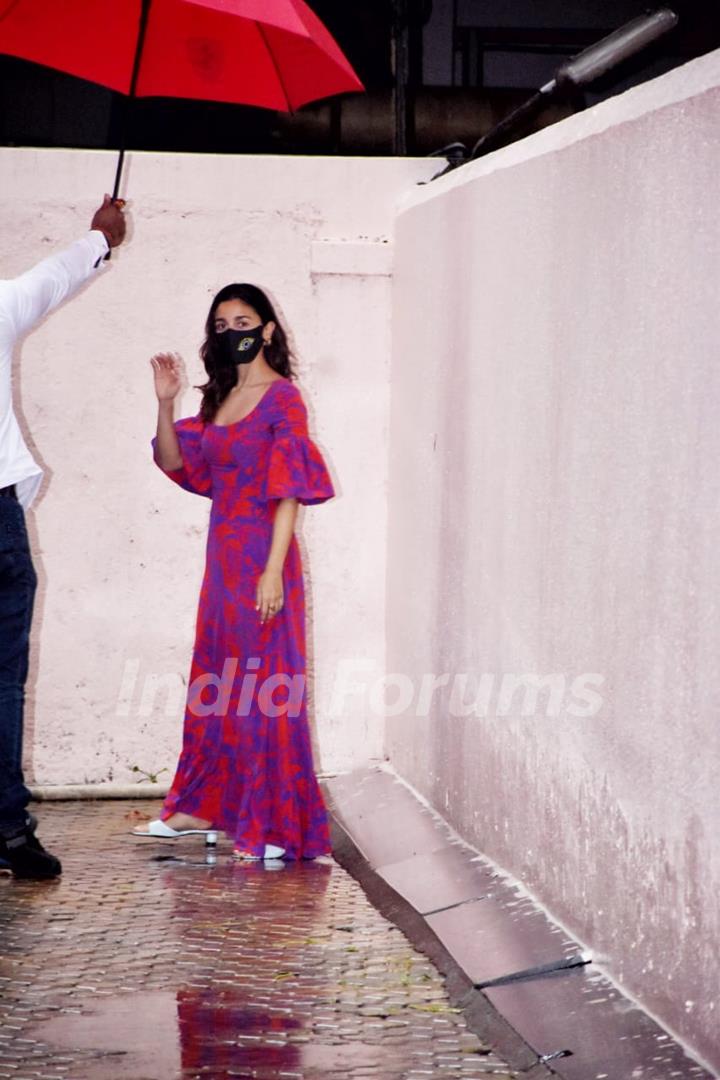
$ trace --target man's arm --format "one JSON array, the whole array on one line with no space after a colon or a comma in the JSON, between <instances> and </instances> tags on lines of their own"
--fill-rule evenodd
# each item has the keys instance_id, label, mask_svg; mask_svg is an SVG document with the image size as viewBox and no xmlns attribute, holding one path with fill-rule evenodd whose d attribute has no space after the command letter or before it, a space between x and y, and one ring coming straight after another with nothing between
<instances>
[{"instance_id":1,"label":"man's arm","mask_svg":"<svg viewBox=\"0 0 720 1080\"><path fill-rule=\"evenodd\" d=\"M62 251L48 257L29 270L12 280L0 282L0 338L6 345L26 333L47 314L78 289L89 277L108 249L106 240L101 232L91 232Z\"/></svg>"},{"instance_id":2,"label":"man's arm","mask_svg":"<svg viewBox=\"0 0 720 1080\"><path fill-rule=\"evenodd\" d=\"M0 282L0 345L11 346L15 339L28 331L43 317L76 291L91 275L100 264L109 247L121 243L125 233L125 222L120 199L115 203L106 195L102 205L94 215L89 233L59 253L50 256L13 280Z\"/></svg>"}]
</instances>

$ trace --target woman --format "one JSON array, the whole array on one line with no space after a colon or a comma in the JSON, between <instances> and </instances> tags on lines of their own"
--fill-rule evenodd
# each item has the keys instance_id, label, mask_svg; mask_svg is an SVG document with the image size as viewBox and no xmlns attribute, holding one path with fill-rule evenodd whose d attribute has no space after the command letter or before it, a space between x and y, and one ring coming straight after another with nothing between
<instances>
[{"instance_id":1,"label":"woman","mask_svg":"<svg viewBox=\"0 0 720 1080\"><path fill-rule=\"evenodd\" d=\"M181 364L177 357L163 353L151 358L159 406L154 455L158 466L181 487L212 500L204 577L200 597L180 760L159 820L133 830L137 835L173 836L220 829L234 840L234 854L240 858L313 858L330 852L326 810L313 768L306 708L304 587L300 554L294 530L298 504L323 503L335 494L320 451L308 435L306 407L293 379L287 338L267 297L257 286L233 284L222 289L211 303L201 355L208 375L198 416L173 422L174 401L181 388Z\"/></svg>"}]
</instances>

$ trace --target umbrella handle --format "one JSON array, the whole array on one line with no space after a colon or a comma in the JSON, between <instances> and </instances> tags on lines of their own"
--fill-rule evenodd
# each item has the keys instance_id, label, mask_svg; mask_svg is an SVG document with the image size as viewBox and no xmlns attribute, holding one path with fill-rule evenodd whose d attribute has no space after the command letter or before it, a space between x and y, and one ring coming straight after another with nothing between
<instances>
[{"instance_id":1,"label":"umbrella handle","mask_svg":"<svg viewBox=\"0 0 720 1080\"><path fill-rule=\"evenodd\" d=\"M117 165L112 195L112 202L120 201L124 205L125 200L118 200L118 195L121 179L125 153L125 147L124 144L121 148ZM104 257L104 261L109 261L111 258L111 252L110 248Z\"/></svg>"}]
</instances>

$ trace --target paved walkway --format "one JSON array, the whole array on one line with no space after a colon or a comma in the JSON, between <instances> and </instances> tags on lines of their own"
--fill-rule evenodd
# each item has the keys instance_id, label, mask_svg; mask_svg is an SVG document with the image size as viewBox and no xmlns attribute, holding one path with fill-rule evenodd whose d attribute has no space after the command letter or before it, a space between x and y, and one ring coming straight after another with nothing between
<instances>
[{"instance_id":1,"label":"paved walkway","mask_svg":"<svg viewBox=\"0 0 720 1080\"><path fill-rule=\"evenodd\" d=\"M108 802L45 803L38 808L40 838L63 861L64 877L52 883L23 883L0 873L0 1077L21 1080L186 1080L193 1078L374 1078L412 1080L517 1076L467 1029L462 1014L449 1006L443 978L394 926L373 909L359 885L330 858L269 869L262 864L233 862L229 844L221 842L210 863L201 837L168 842L135 840L127 832L138 817L157 815L158 803Z\"/></svg>"}]
</instances>

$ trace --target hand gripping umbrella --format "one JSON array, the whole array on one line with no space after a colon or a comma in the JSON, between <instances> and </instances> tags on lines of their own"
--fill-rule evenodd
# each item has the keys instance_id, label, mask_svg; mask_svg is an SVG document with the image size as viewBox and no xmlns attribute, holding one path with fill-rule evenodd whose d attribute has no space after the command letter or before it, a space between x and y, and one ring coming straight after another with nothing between
<instances>
[{"instance_id":1,"label":"hand gripping umbrella","mask_svg":"<svg viewBox=\"0 0 720 1080\"><path fill-rule=\"evenodd\" d=\"M335 41L303 0L61 0L0 0L0 52L43 64L134 97L174 97L227 102L289 112L310 101L340 93L365 89ZM125 150L124 134L112 197L118 196Z\"/></svg>"}]
</instances>

